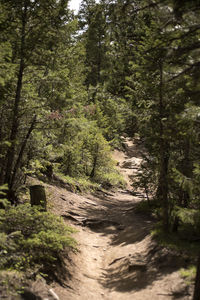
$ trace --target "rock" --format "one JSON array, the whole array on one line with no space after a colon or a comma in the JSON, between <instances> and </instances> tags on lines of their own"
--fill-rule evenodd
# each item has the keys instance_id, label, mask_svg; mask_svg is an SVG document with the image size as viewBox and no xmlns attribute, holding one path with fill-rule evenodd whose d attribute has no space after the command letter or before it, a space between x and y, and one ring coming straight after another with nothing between
<instances>
[{"instance_id":1,"label":"rock","mask_svg":"<svg viewBox=\"0 0 200 300\"><path fill-rule=\"evenodd\" d=\"M52 296L54 300L60 300L58 296L53 290L54 289L50 289L49 292Z\"/></svg>"}]
</instances>

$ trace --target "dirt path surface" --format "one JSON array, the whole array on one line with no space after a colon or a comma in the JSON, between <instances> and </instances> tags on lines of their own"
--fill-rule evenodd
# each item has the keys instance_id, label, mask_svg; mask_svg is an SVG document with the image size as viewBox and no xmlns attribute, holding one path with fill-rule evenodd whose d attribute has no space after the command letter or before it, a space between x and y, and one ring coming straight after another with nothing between
<instances>
[{"instance_id":1,"label":"dirt path surface","mask_svg":"<svg viewBox=\"0 0 200 300\"><path fill-rule=\"evenodd\" d=\"M178 270L186 263L184 258L158 246L151 238L150 231L154 223L153 219L144 215L140 215L135 212L135 204L145 196L139 193L135 196L133 196L129 178L136 173L141 162L141 157L138 145L133 143L130 139L125 139L125 152L115 151L114 157L119 163L119 167L127 180L127 189L110 192L97 191L94 195L83 196L71 193L64 189L48 186L52 197L55 199L56 205L55 209L56 213L62 215L66 221L79 230L75 235L79 245L79 253L70 255L70 262L66 263L72 276L66 275L63 286L53 283L52 288L58 296L60 300L127 300L131 299L138 300L191 299L191 291L181 278Z\"/></svg>"}]
</instances>

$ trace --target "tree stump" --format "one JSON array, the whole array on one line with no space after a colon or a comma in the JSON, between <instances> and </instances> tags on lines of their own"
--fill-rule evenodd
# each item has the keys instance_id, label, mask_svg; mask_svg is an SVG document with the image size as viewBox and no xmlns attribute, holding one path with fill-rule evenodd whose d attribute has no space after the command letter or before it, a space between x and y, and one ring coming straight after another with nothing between
<instances>
[{"instance_id":1,"label":"tree stump","mask_svg":"<svg viewBox=\"0 0 200 300\"><path fill-rule=\"evenodd\" d=\"M46 207L47 203L45 190L44 186L40 185L32 185L34 186L30 186L30 194L31 206L35 205L43 207L42 208L42 210L46 211L47 209Z\"/></svg>"}]
</instances>

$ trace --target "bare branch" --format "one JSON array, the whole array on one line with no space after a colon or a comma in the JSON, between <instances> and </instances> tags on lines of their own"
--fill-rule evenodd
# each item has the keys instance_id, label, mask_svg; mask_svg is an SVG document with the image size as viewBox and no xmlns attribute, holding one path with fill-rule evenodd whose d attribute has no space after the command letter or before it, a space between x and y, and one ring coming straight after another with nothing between
<instances>
[{"instance_id":1,"label":"bare branch","mask_svg":"<svg viewBox=\"0 0 200 300\"><path fill-rule=\"evenodd\" d=\"M170 82L178 78L183 75L188 73L193 69L196 67L199 67L200 65L200 61L195 63L191 65L189 65L191 66L187 68L182 71L178 74L174 76L170 79L166 82Z\"/></svg>"}]
</instances>

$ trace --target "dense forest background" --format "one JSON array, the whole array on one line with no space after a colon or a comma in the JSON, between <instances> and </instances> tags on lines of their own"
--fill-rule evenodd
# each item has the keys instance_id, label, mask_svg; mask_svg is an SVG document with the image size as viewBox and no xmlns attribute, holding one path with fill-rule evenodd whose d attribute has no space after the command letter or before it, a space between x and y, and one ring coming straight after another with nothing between
<instances>
[{"instance_id":1,"label":"dense forest background","mask_svg":"<svg viewBox=\"0 0 200 300\"><path fill-rule=\"evenodd\" d=\"M139 136L146 150L140 175L134 185L144 189L148 199L153 200L160 209L160 221L165 232L178 231L181 219L190 221L196 234L199 228L200 158L199 144L200 130L200 1L194 0L101 0L98 4L93 0L82 0L78 16L68 9L68 0L0 0L0 184L6 197L13 205L18 203L19 195L26 181L27 176L46 176L50 179L55 173L69 182L77 182L81 185L123 186L124 182L119 174L111 157L111 149L122 147L121 135Z\"/></svg>"}]
</instances>

